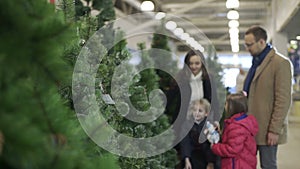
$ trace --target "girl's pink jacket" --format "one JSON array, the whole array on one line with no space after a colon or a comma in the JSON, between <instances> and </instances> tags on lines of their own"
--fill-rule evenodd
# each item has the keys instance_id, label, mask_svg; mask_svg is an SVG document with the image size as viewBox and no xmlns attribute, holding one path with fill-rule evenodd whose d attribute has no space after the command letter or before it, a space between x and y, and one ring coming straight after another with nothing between
<instances>
[{"instance_id":1,"label":"girl's pink jacket","mask_svg":"<svg viewBox=\"0 0 300 169\"><path fill-rule=\"evenodd\" d=\"M225 120L225 125L224 130L222 136L222 142L212 145L212 151L218 155L222 157L221 163L222 169L256 169L257 162L256 155L257 151L255 137L258 131L258 124L254 116L250 115L246 115L245 113L234 114L231 118Z\"/></svg>"}]
</instances>

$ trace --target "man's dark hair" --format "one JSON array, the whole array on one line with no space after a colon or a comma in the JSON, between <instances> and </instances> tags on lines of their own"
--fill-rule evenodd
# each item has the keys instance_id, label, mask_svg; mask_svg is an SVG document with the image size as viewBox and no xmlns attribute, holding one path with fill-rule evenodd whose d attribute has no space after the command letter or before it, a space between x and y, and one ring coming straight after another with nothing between
<instances>
[{"instance_id":1,"label":"man's dark hair","mask_svg":"<svg viewBox=\"0 0 300 169\"><path fill-rule=\"evenodd\" d=\"M259 26L256 25L251 27L245 32L245 35L252 34L254 35L256 41L260 40L258 39L262 39L266 41L267 41L267 34L266 30Z\"/></svg>"}]
</instances>

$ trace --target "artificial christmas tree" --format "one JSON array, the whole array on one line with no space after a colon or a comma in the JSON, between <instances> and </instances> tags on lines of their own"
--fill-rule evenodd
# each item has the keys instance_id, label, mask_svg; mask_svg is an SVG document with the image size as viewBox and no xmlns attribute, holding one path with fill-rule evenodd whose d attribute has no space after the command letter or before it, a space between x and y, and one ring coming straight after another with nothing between
<instances>
[{"instance_id":1,"label":"artificial christmas tree","mask_svg":"<svg viewBox=\"0 0 300 169\"><path fill-rule=\"evenodd\" d=\"M157 73L160 79L159 83L160 89L162 89L165 93L169 90L170 84L170 82L175 79L168 73L176 74L174 73L178 70L177 61L172 58L172 56L170 48L168 44L168 42L169 38L168 38L166 30L164 26L164 20L162 20L162 24L158 26L157 30L155 31L158 33L154 33L151 46L152 49L160 49L165 51L167 52L161 52L159 56L155 55L154 53L152 56L150 52L150 55L154 62L157 67L160 68L164 67L164 69L169 71L170 72L166 72L162 70L156 70Z\"/></svg>"},{"instance_id":2,"label":"artificial christmas tree","mask_svg":"<svg viewBox=\"0 0 300 169\"><path fill-rule=\"evenodd\" d=\"M91 11L95 8L87 4L94 4L95 0L86 2L87 5L82 4L82 1L76 3L76 23L78 30L78 35L84 44L76 63L71 59L76 50L69 49L67 53L67 57L75 66L75 79L73 82L73 100L76 112L80 115L79 119L84 126L87 133L99 146L104 146L105 149L119 155L119 164L121 168L169 168L173 164L172 155L172 151L162 155L146 158L144 154L151 153L146 151L142 152L139 156L140 158L123 157L118 151L128 151L127 156L130 152L139 151L145 145L139 145L131 146L132 142L125 142L119 141L119 135L109 133L108 125L118 132L129 137L145 138L157 135L169 127L169 125L165 116L160 117L157 121L145 124L141 124L125 117L136 113L135 109L137 109L142 118L150 119L154 115L142 113L150 107L149 100L149 94L153 89L158 88L157 77L154 70L144 71L133 77L133 82L128 81L130 74L134 73L135 67L129 64L126 64L126 60L130 58L130 54L126 47L126 42L121 30L113 30L113 23L107 21L113 16L109 10L109 5L103 1L102 5L96 7L101 12L96 16L91 16ZM97 103L86 101L93 98L88 95L95 95ZM150 151L158 151L159 147L151 147ZM164 146L170 144L171 139L159 146ZM108 138L103 140L97 139L103 135ZM102 24L105 24L97 32L94 31ZM95 78L95 82L90 81L91 83L86 82L91 78ZM113 82L113 74L117 77ZM121 69L118 75L116 69ZM103 144L105 140L110 145ZM159 99L155 104L160 105ZM108 12L102 12L105 8ZM99 119L103 116L104 120ZM129 90L120 90L124 88ZM81 81L81 78L86 80ZM125 101L121 100L125 98Z\"/></svg>"},{"instance_id":3,"label":"artificial christmas tree","mask_svg":"<svg viewBox=\"0 0 300 169\"><path fill-rule=\"evenodd\" d=\"M147 65L151 65L151 61L147 56L147 51L144 51L144 45L140 43L141 57L141 62L135 67L125 61L131 56L126 48L126 41L124 40L121 32L116 32L116 44L110 52L108 52L108 56L103 58L99 66L97 77L99 83L95 86L102 86L95 90L98 94L100 110L109 124L118 132L133 138L146 138L155 136L165 130L170 126L165 115L161 115L158 119L155 119L157 112L161 112L164 110L158 110L154 107L161 107L161 103L160 98L151 98L150 92L158 88L158 78L154 69L146 69L135 75L135 68L139 70ZM140 152L146 146L142 144L135 144L132 142L119 142L117 137L112 137L112 147L119 147L126 157L119 156L120 166L122 168L171 168L172 164L176 160L174 151L171 150L163 154L152 157L144 158L153 151L158 151L159 147L148 145L152 147ZM100 96L104 94L111 94L115 104L107 104ZM172 144L172 134L167 138L170 139L159 145L159 146L166 147L170 144ZM150 121L147 123L134 122L141 119ZM115 74L116 79L112 81L112 74ZM134 155L134 151L140 153L138 156ZM153 102L150 103L151 100L156 100ZM115 70L119 68L119 72ZM135 158L130 158L131 156Z\"/></svg>"},{"instance_id":4,"label":"artificial christmas tree","mask_svg":"<svg viewBox=\"0 0 300 169\"><path fill-rule=\"evenodd\" d=\"M3 149L0 159L0 168L36 169L45 168L53 169L80 168L118 168L112 155L100 150L89 139L80 127L74 112L64 105L64 101L59 93L60 84L69 83L71 75L71 69L63 58L64 48L68 41L73 39L70 25L64 24L64 15L55 12L54 6L46 1L38 1L26 0L16 1L0 1L0 13L1 23L0 34L1 38L0 45L0 77L1 99L0 130L2 134L0 143Z\"/></svg>"},{"instance_id":5,"label":"artificial christmas tree","mask_svg":"<svg viewBox=\"0 0 300 169\"><path fill-rule=\"evenodd\" d=\"M212 101L212 105L211 105L214 112L213 117L212 115L210 119L213 121L220 121L221 124L222 122L221 117L223 116L223 112L225 103L226 95L226 90L224 85L222 82L223 71L220 63L218 63L218 58L215 50L213 46L209 45L207 48L207 53L206 62L209 73L210 74L211 82L214 87L212 91L212 97L213 95Z\"/></svg>"},{"instance_id":6,"label":"artificial christmas tree","mask_svg":"<svg viewBox=\"0 0 300 169\"><path fill-rule=\"evenodd\" d=\"M160 79L159 80L159 88L167 95L170 89L170 84L174 81L175 81L174 77L178 71L177 61L173 60L170 48L168 44L169 37L167 36L168 34L164 26L166 21L162 20L160 25L156 28L156 33L153 34L153 37L151 47L153 49L160 49L164 51L165 52L159 52L159 56L157 51L153 50L154 51L149 53L154 62L157 68L163 68L165 69L163 70L161 69L156 69L156 72ZM169 121L172 122L173 114L176 105L169 105L165 108L167 108L164 113L168 116ZM165 70L169 72L163 71Z\"/></svg>"},{"instance_id":7,"label":"artificial christmas tree","mask_svg":"<svg viewBox=\"0 0 300 169\"><path fill-rule=\"evenodd\" d=\"M0 132L0 156L1 156L4 142L4 137L1 131Z\"/></svg>"}]
</instances>

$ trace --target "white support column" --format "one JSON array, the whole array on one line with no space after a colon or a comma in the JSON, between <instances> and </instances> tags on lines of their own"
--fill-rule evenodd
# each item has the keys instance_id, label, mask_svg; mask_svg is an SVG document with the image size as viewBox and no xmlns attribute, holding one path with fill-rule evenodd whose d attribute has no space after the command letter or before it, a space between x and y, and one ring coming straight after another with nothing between
<instances>
[{"instance_id":1,"label":"white support column","mask_svg":"<svg viewBox=\"0 0 300 169\"><path fill-rule=\"evenodd\" d=\"M276 23L275 27L276 31L279 31L283 29L290 20L295 14L298 11L300 3L300 0L275 0L276 4L276 13L273 17L277 18L276 19ZM273 4L274 0L272 2Z\"/></svg>"},{"instance_id":2,"label":"white support column","mask_svg":"<svg viewBox=\"0 0 300 169\"><path fill-rule=\"evenodd\" d=\"M268 16L264 25L261 25L265 27L268 34L268 38L267 40L268 42L271 41L272 38L275 31L276 17L275 18L276 14L276 2L278 1L274 0L273 0L271 4L267 10L267 16Z\"/></svg>"},{"instance_id":3,"label":"white support column","mask_svg":"<svg viewBox=\"0 0 300 169\"><path fill-rule=\"evenodd\" d=\"M282 5L282 0L273 0L269 10L268 13L269 16L271 16L267 21L265 27L267 30L269 37L268 36L268 41L272 41L272 45L282 54L286 56L288 55L287 47L288 41L287 34L286 32L282 32L279 28L278 30L278 24L286 22L287 21L281 22L283 21L279 20L280 17L278 17L279 13L281 13L279 9L278 11L278 6L281 5ZM284 18L281 17L282 20L283 19L287 20L288 17ZM286 10L285 7L284 10ZM291 0L293 1L295 0Z\"/></svg>"},{"instance_id":4,"label":"white support column","mask_svg":"<svg viewBox=\"0 0 300 169\"><path fill-rule=\"evenodd\" d=\"M287 46L288 42L287 33L281 32L274 32L273 37L272 43L273 45L277 50L279 52L285 56L288 56L288 50Z\"/></svg>"}]
</instances>

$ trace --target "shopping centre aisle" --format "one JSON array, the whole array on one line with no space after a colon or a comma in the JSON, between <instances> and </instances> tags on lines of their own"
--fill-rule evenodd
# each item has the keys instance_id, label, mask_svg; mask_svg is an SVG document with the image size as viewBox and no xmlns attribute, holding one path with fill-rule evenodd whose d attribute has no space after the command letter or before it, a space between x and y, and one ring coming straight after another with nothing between
<instances>
[{"instance_id":1,"label":"shopping centre aisle","mask_svg":"<svg viewBox=\"0 0 300 169\"><path fill-rule=\"evenodd\" d=\"M288 142L285 144L279 146L278 155L278 169L300 169L300 101L296 102L294 102L291 113L290 112L289 119L289 120ZM259 158L258 156L258 162L257 169L260 169Z\"/></svg>"},{"instance_id":2,"label":"shopping centre aisle","mask_svg":"<svg viewBox=\"0 0 300 169\"><path fill-rule=\"evenodd\" d=\"M299 102L294 103L291 114L290 114L289 118L289 122L288 143L283 145L279 146L278 159L278 169L300 169L300 102L298 101Z\"/></svg>"},{"instance_id":3,"label":"shopping centre aisle","mask_svg":"<svg viewBox=\"0 0 300 169\"><path fill-rule=\"evenodd\" d=\"M281 145L279 146L278 159L278 169L300 169L300 122L290 122L289 127L288 143L287 144Z\"/></svg>"},{"instance_id":4,"label":"shopping centre aisle","mask_svg":"<svg viewBox=\"0 0 300 169\"><path fill-rule=\"evenodd\" d=\"M300 158L299 160L300 154L300 122L290 122L289 129L288 143L279 146L278 155L278 169L300 169ZM260 157L257 157L257 161L258 163L257 168L260 169L259 158Z\"/></svg>"}]
</instances>

